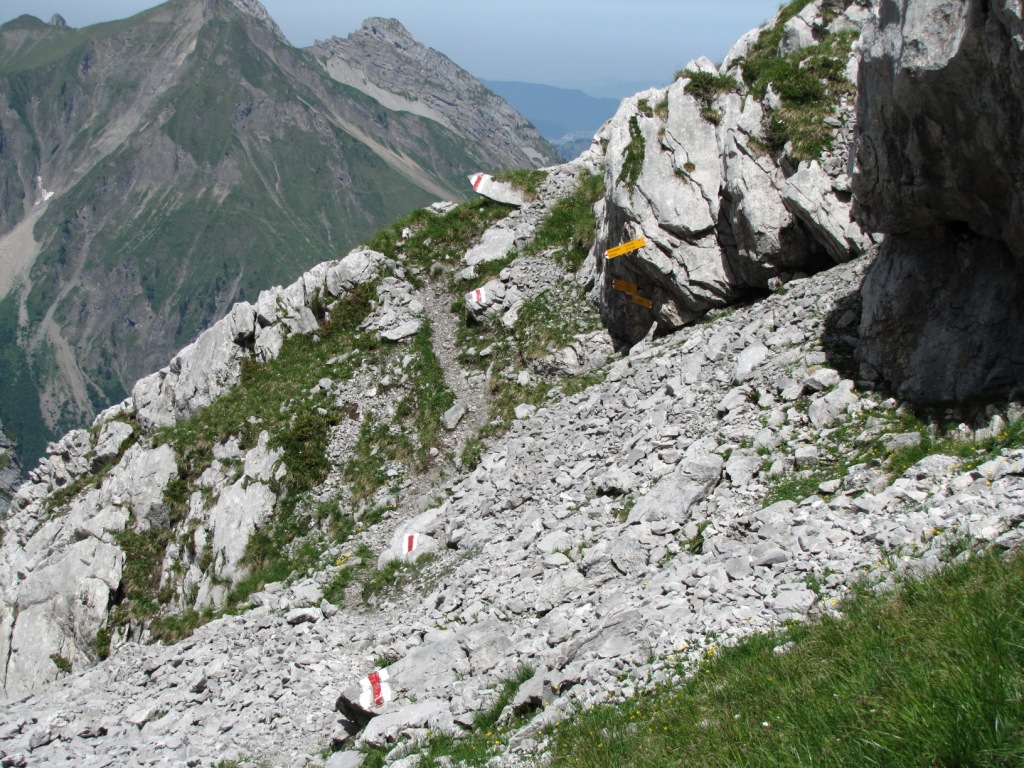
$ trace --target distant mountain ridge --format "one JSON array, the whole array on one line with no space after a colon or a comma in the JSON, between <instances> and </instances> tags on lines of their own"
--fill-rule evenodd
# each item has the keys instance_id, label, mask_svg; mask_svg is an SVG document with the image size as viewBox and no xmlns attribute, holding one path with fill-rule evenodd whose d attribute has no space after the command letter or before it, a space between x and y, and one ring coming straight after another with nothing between
<instances>
[{"instance_id":1,"label":"distant mountain ridge","mask_svg":"<svg viewBox=\"0 0 1024 768\"><path fill-rule=\"evenodd\" d=\"M472 138L495 145L499 153L507 158L505 165L523 164L522 156L526 155L533 164L552 164L558 161L558 156L535 129L504 99L489 91L481 82L440 53L421 44L395 19L371 18L348 37L317 41L310 50L334 79L359 90L395 111L417 114L452 129L456 126Z\"/></svg>"},{"instance_id":2,"label":"distant mountain ridge","mask_svg":"<svg viewBox=\"0 0 1024 768\"><path fill-rule=\"evenodd\" d=\"M557 154L513 109L495 96L476 104L466 102L461 115L483 108L482 126L392 108L385 84L372 95L330 77L316 50L293 48L258 0L172 0L128 19L75 29L23 15L0 28L0 252L15 254L0 261L0 418L17 436L27 466L41 453L45 442L122 398L137 378L156 368L234 303L273 283L286 284L309 265L339 256L398 215L437 199L458 199L471 193L465 176L474 170L534 166L555 161ZM419 45L402 29L404 50L421 52L416 72L403 76L404 99L435 104L454 64L445 65L443 76L430 69L449 60ZM402 71L409 57L393 46L375 51L377 67ZM458 69L457 79L472 90L472 77Z\"/></svg>"}]
</instances>

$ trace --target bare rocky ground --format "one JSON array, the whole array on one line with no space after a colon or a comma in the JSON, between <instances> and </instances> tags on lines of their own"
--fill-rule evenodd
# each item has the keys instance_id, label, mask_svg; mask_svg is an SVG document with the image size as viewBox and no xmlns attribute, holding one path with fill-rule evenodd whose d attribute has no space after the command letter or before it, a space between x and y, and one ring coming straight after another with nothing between
<instances>
[{"instance_id":1,"label":"bare rocky ground","mask_svg":"<svg viewBox=\"0 0 1024 768\"><path fill-rule=\"evenodd\" d=\"M936 568L957 536L1014 545L1024 516L1024 455L1018 450L978 466L932 455L893 480L875 460L856 467L858 456L870 442L914 441L913 434L894 432L897 403L846 380L841 355L858 318L849 298L867 264L855 262L788 285L787 290L662 340L645 341L609 368L602 383L539 410L492 444L475 471L447 482L443 502L421 514L406 505L338 550L339 563L362 543L377 553L417 535L416 555L433 552L405 584L356 606L334 607L321 597L342 566L255 595L256 609L212 622L175 647L122 645L111 658L20 700L4 702L0 745L6 765L206 765L231 757L282 765L345 765L344 751L327 759L329 746L396 743L395 760L429 732L462 730L492 697L497 683L526 663L536 670L515 705L538 713L502 743L503 763L543 759L542 728L578 706L630 695L665 675L666 654L683 653L695 662L707 647L833 606L850 582L868 573L883 579L892 567ZM801 500L762 504L773 477L842 460L854 466L844 479L828 482ZM389 672L391 697L356 736L348 735L363 679L382 664Z\"/></svg>"}]
</instances>

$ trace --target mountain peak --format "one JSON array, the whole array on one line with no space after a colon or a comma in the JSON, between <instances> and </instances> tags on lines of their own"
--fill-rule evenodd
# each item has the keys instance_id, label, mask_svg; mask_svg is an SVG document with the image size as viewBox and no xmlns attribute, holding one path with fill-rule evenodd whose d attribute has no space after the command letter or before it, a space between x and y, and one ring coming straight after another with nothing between
<instances>
[{"instance_id":1,"label":"mountain peak","mask_svg":"<svg viewBox=\"0 0 1024 768\"><path fill-rule=\"evenodd\" d=\"M359 32L373 36L389 42L400 44L404 47L411 44L419 45L418 41L414 38L399 20L392 18L372 17L363 21L361 28Z\"/></svg>"},{"instance_id":2,"label":"mountain peak","mask_svg":"<svg viewBox=\"0 0 1024 768\"><path fill-rule=\"evenodd\" d=\"M413 41L413 37L402 23L396 18L385 18L381 16L372 16L363 21L361 31L368 32L379 37L394 38L407 38Z\"/></svg>"},{"instance_id":3,"label":"mountain peak","mask_svg":"<svg viewBox=\"0 0 1024 768\"><path fill-rule=\"evenodd\" d=\"M313 49L327 72L334 80L359 90L390 109L414 114L471 137L475 143L499 149L489 157L488 166L493 168L536 167L557 161L557 153L526 120L507 103L443 54L415 39L398 19L371 17L346 37L317 41Z\"/></svg>"},{"instance_id":4,"label":"mountain peak","mask_svg":"<svg viewBox=\"0 0 1024 768\"><path fill-rule=\"evenodd\" d=\"M283 42L290 44L284 34L259 0L230 0L231 3L240 10L266 26Z\"/></svg>"}]
</instances>

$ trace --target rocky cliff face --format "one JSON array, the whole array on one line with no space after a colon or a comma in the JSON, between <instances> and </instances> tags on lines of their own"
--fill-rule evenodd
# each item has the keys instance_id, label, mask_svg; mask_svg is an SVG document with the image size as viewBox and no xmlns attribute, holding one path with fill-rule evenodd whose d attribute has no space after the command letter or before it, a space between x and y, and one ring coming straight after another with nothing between
<instances>
[{"instance_id":1,"label":"rocky cliff face","mask_svg":"<svg viewBox=\"0 0 1024 768\"><path fill-rule=\"evenodd\" d=\"M884 2L880 16L866 29L858 117L859 135L854 186L860 218L869 228L888 233L880 257L865 280L861 359L908 398L927 402L1002 395L1020 387L1024 379L1024 342L1018 297L1024 287L1023 188L1015 169L1024 138L1019 108L1024 62L1019 42L1024 25L1018 4L1006 2Z\"/></svg>"},{"instance_id":2,"label":"rocky cliff face","mask_svg":"<svg viewBox=\"0 0 1024 768\"><path fill-rule=\"evenodd\" d=\"M441 53L421 44L395 19L371 18L364 21L360 29L345 38L335 37L316 43L310 50L335 80L363 92L394 111L416 114L469 137L475 142L490 149L491 155L479 160L488 167L503 168L535 167L557 163L559 158L556 150L508 103Z\"/></svg>"},{"instance_id":3,"label":"rocky cliff face","mask_svg":"<svg viewBox=\"0 0 1024 768\"><path fill-rule=\"evenodd\" d=\"M14 493L22 480L22 469L14 444L3 430L0 424L0 520L5 517Z\"/></svg>"},{"instance_id":4,"label":"rocky cliff face","mask_svg":"<svg viewBox=\"0 0 1024 768\"><path fill-rule=\"evenodd\" d=\"M289 45L259 1L173 0L128 20L76 30L23 17L0 28L0 253L0 375L11 387L0 408L31 464L48 441L124 397L137 379L158 367L242 298L251 301L267 285L286 284L317 262L337 258L397 216L433 200L469 195L467 174L480 168L531 167L556 155L500 100L469 97L449 119L439 120L387 105L404 99L385 90L394 84L415 101L417 84L447 88L451 74L461 93L470 93L475 82L436 52L411 60L407 51L426 50L406 36L402 51L392 46L376 48L375 66L393 73L416 67L415 76L382 81L372 97L334 81L312 56Z\"/></svg>"}]
</instances>

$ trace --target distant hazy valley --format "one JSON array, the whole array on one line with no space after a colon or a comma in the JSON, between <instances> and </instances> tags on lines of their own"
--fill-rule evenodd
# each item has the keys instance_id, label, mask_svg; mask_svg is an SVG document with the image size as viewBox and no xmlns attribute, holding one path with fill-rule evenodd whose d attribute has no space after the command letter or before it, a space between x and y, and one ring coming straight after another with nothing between
<instances>
[{"instance_id":1,"label":"distant hazy valley","mask_svg":"<svg viewBox=\"0 0 1024 768\"><path fill-rule=\"evenodd\" d=\"M485 85L506 100L530 121L537 129L559 152L565 160L574 159L590 147L594 135L605 121L613 116L619 104L619 99L594 97L580 90L558 88L553 86L520 82L483 80Z\"/></svg>"}]
</instances>

